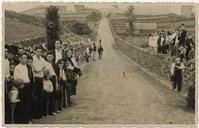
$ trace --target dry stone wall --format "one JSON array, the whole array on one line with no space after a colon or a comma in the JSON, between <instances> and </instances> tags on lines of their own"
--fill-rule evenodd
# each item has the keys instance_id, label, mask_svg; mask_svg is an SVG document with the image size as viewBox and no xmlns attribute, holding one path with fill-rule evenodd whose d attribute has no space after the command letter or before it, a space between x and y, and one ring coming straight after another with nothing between
<instances>
[{"instance_id":1,"label":"dry stone wall","mask_svg":"<svg viewBox=\"0 0 199 128\"><path fill-rule=\"evenodd\" d=\"M164 79L169 81L170 69L171 64L173 61L175 59L169 56L152 52L140 47L134 46L123 40L118 36L115 33L110 23L110 27L114 37L117 48L119 48L122 52L125 55L143 67L152 72L162 77ZM185 63L185 65L186 67L183 74L183 90L188 91L190 87L195 87L195 60L191 60Z\"/></svg>"}]
</instances>

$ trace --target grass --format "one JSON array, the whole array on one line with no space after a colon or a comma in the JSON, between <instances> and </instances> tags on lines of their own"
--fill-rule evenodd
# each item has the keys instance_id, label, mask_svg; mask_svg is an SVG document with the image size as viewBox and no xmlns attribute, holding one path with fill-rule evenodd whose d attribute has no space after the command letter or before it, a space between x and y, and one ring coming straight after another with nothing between
<instances>
[{"instance_id":1,"label":"grass","mask_svg":"<svg viewBox=\"0 0 199 128\"><path fill-rule=\"evenodd\" d=\"M37 17L31 16L26 15L17 13L16 12L6 11L5 14L5 43L11 43L27 39L29 39L44 36L45 34L45 27L42 19ZM83 37L73 34L69 28L70 24L73 23L72 21L70 22L61 22L61 39L65 40L69 40L73 41L78 40L82 40L82 38L88 39L87 38L89 37ZM70 36L64 37L69 34ZM89 38L91 38L94 36L92 35L93 36ZM92 28L95 29L97 28ZM67 32L68 34L66 34Z\"/></svg>"},{"instance_id":2,"label":"grass","mask_svg":"<svg viewBox=\"0 0 199 128\"><path fill-rule=\"evenodd\" d=\"M5 42L8 43L15 41L20 41L26 39L34 38L36 37L43 36L45 31L45 29L41 27L40 27L30 24L25 23L13 18L5 18Z\"/></svg>"},{"instance_id":3,"label":"grass","mask_svg":"<svg viewBox=\"0 0 199 128\"><path fill-rule=\"evenodd\" d=\"M148 37L146 36L133 36L131 37L129 36L125 38L125 42L126 41L133 45L138 46L139 46L139 47L147 42Z\"/></svg>"}]
</instances>

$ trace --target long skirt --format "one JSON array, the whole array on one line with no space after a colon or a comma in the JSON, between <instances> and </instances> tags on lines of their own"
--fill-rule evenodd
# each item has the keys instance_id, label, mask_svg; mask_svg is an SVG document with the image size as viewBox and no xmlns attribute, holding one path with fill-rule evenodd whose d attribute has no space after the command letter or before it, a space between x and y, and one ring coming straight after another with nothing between
<instances>
[{"instance_id":1,"label":"long skirt","mask_svg":"<svg viewBox=\"0 0 199 128\"><path fill-rule=\"evenodd\" d=\"M49 115L52 115L52 113L57 112L58 108L58 105L57 100L55 95L56 91L56 77L54 76L50 79L53 84L53 91L50 95L49 104Z\"/></svg>"},{"instance_id":2,"label":"long skirt","mask_svg":"<svg viewBox=\"0 0 199 128\"><path fill-rule=\"evenodd\" d=\"M77 80L73 80L72 82L71 80L71 95L76 95L76 88L78 81Z\"/></svg>"},{"instance_id":3,"label":"long skirt","mask_svg":"<svg viewBox=\"0 0 199 128\"><path fill-rule=\"evenodd\" d=\"M35 100L35 104L34 108L37 109L35 111L35 115L36 117L34 118L41 118L44 112L43 113L44 108L43 110L44 105L43 100L43 79L38 77L35 77L35 98L36 96Z\"/></svg>"}]
</instances>

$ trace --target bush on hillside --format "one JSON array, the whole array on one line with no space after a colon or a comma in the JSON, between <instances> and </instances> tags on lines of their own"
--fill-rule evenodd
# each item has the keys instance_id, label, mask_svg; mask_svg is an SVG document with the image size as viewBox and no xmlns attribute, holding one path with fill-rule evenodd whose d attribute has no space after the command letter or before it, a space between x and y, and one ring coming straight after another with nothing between
<instances>
[{"instance_id":1,"label":"bush on hillside","mask_svg":"<svg viewBox=\"0 0 199 128\"><path fill-rule=\"evenodd\" d=\"M94 11L87 16L87 20L90 21L96 22L101 20L102 16L101 12L100 12L97 10Z\"/></svg>"},{"instance_id":2,"label":"bush on hillside","mask_svg":"<svg viewBox=\"0 0 199 128\"><path fill-rule=\"evenodd\" d=\"M76 22L72 24L71 29L72 32L78 35L91 35L92 31L93 32L89 27L88 25L83 23L77 22Z\"/></svg>"}]
</instances>

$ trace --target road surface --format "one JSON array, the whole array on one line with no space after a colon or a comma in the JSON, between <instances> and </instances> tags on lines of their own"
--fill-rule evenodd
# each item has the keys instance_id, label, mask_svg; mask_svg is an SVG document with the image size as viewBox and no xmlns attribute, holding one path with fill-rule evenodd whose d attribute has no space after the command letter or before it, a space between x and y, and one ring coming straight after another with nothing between
<instances>
[{"instance_id":1,"label":"road surface","mask_svg":"<svg viewBox=\"0 0 199 128\"><path fill-rule=\"evenodd\" d=\"M77 88L78 95L72 98L73 102L76 104L72 107L64 109L61 113L56 116L37 120L33 123L56 124L187 124L194 123L194 113L186 110L185 107L185 102L183 98L178 94L180 92L175 92L164 86L156 82L151 78L139 69L139 68L123 58L117 51L117 50L113 48L114 40L108 25L107 19L103 18L100 24L99 34L102 40L102 43L105 50L103 60L92 61L87 64L83 70L84 75L79 79L79 84Z\"/></svg>"}]
</instances>

